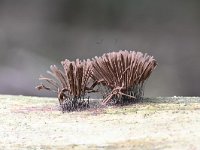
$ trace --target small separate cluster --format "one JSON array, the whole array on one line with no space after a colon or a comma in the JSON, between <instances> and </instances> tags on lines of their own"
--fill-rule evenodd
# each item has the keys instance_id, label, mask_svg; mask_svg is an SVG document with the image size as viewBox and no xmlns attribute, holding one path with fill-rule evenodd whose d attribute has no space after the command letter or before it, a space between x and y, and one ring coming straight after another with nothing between
<instances>
[{"instance_id":1,"label":"small separate cluster","mask_svg":"<svg viewBox=\"0 0 200 150\"><path fill-rule=\"evenodd\" d=\"M107 53L100 57L96 57L91 60L84 60L82 61L78 59L76 61L72 61L66 60L61 62L64 69L64 72L57 68L55 65L50 67L51 71L47 72L55 78L53 79L42 76L38 79L48 82L47 83L51 86L49 87L43 84L39 85L36 89L44 89L52 91L57 93L60 105L63 111L68 111L81 110L85 109L89 107L89 97L85 97L87 93L94 92L99 92L93 88L95 88L97 84L108 89L109 92L107 92L103 95L103 99L102 104L115 103L122 103L129 102L140 99L143 94L143 86L144 82L150 75L157 65L156 61L153 57L146 54L143 55L141 52L129 51L124 51L120 50L119 52L115 52Z\"/></svg>"},{"instance_id":2,"label":"small separate cluster","mask_svg":"<svg viewBox=\"0 0 200 150\"><path fill-rule=\"evenodd\" d=\"M64 69L64 72L59 69L54 65L50 67L51 71L46 72L55 78L53 79L41 76L39 79L44 80L49 83L50 87L45 86L47 85L42 84L37 87L37 89L44 89L52 91L58 94L58 97L60 105L62 109L62 111L68 111L79 110L84 109L89 107L89 98L86 102L85 97L85 93L94 91L93 90L93 86L89 87L88 86L92 81L91 77L92 71L92 63L89 59L86 61L81 61L78 59L75 61L70 61L66 59L66 60L61 62L62 65Z\"/></svg>"}]
</instances>

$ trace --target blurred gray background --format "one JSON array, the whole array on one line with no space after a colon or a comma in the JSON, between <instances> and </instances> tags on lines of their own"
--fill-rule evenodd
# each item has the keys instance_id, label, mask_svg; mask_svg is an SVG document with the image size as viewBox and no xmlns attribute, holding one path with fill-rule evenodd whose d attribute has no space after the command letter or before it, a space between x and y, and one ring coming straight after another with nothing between
<instances>
[{"instance_id":1,"label":"blurred gray background","mask_svg":"<svg viewBox=\"0 0 200 150\"><path fill-rule=\"evenodd\" d=\"M104 52L117 51L120 49L135 50L152 55L157 59L159 65L148 80L145 89L145 96L200 96L199 84L200 70L200 0L94 0L0 0L0 94L38 95L43 96L49 96L49 92L38 92L34 87L39 83L38 78L40 74L45 74L51 64L55 64L59 66L61 60L67 58L71 60L78 58L84 59L102 55Z\"/></svg>"}]
</instances>

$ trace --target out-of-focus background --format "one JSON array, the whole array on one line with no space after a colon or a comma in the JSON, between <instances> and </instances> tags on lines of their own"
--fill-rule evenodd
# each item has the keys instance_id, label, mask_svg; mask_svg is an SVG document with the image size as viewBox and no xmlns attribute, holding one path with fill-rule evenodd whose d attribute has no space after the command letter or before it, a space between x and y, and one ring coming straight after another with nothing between
<instances>
[{"instance_id":1,"label":"out-of-focus background","mask_svg":"<svg viewBox=\"0 0 200 150\"><path fill-rule=\"evenodd\" d=\"M78 58L83 59L101 55L106 52L115 51L122 49L135 50L152 55L157 59L159 65L148 80L145 89L145 96L200 96L200 58L200 0L109 0L16 0L0 0L0 94L40 95L41 96L49 95L49 92L38 92L34 87L39 83L38 78L40 74L45 74L51 64L55 64L59 66L61 60L67 58L71 60Z\"/></svg>"}]
</instances>

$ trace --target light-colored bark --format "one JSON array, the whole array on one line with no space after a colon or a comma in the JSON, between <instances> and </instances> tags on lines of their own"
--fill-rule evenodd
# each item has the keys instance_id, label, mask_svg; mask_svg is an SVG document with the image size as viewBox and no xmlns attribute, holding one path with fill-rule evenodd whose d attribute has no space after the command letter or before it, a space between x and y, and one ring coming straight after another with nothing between
<instances>
[{"instance_id":1,"label":"light-colored bark","mask_svg":"<svg viewBox=\"0 0 200 150\"><path fill-rule=\"evenodd\" d=\"M80 112L63 113L58 110L58 100L54 98L46 98L18 96L0 95L0 149L38 149L105 149L132 149L154 149L200 149L200 97L163 97L144 99L142 102L122 107L92 108L88 110ZM92 101L92 105L99 105L96 101Z\"/></svg>"}]
</instances>

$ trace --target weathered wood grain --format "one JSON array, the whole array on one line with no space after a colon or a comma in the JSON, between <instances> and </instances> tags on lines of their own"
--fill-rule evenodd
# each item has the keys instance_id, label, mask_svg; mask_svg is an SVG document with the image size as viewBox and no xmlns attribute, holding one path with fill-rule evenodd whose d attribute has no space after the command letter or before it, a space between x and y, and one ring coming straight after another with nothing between
<instances>
[{"instance_id":1,"label":"weathered wood grain","mask_svg":"<svg viewBox=\"0 0 200 150\"><path fill-rule=\"evenodd\" d=\"M120 107L97 108L98 104L97 100L92 102L92 108L86 111L79 112L63 113L58 110L58 103L57 99L51 98L16 96L0 95L0 149L114 149L186 149L200 149L200 98L198 97L161 97L144 99L142 102L128 106Z\"/></svg>"}]
</instances>

